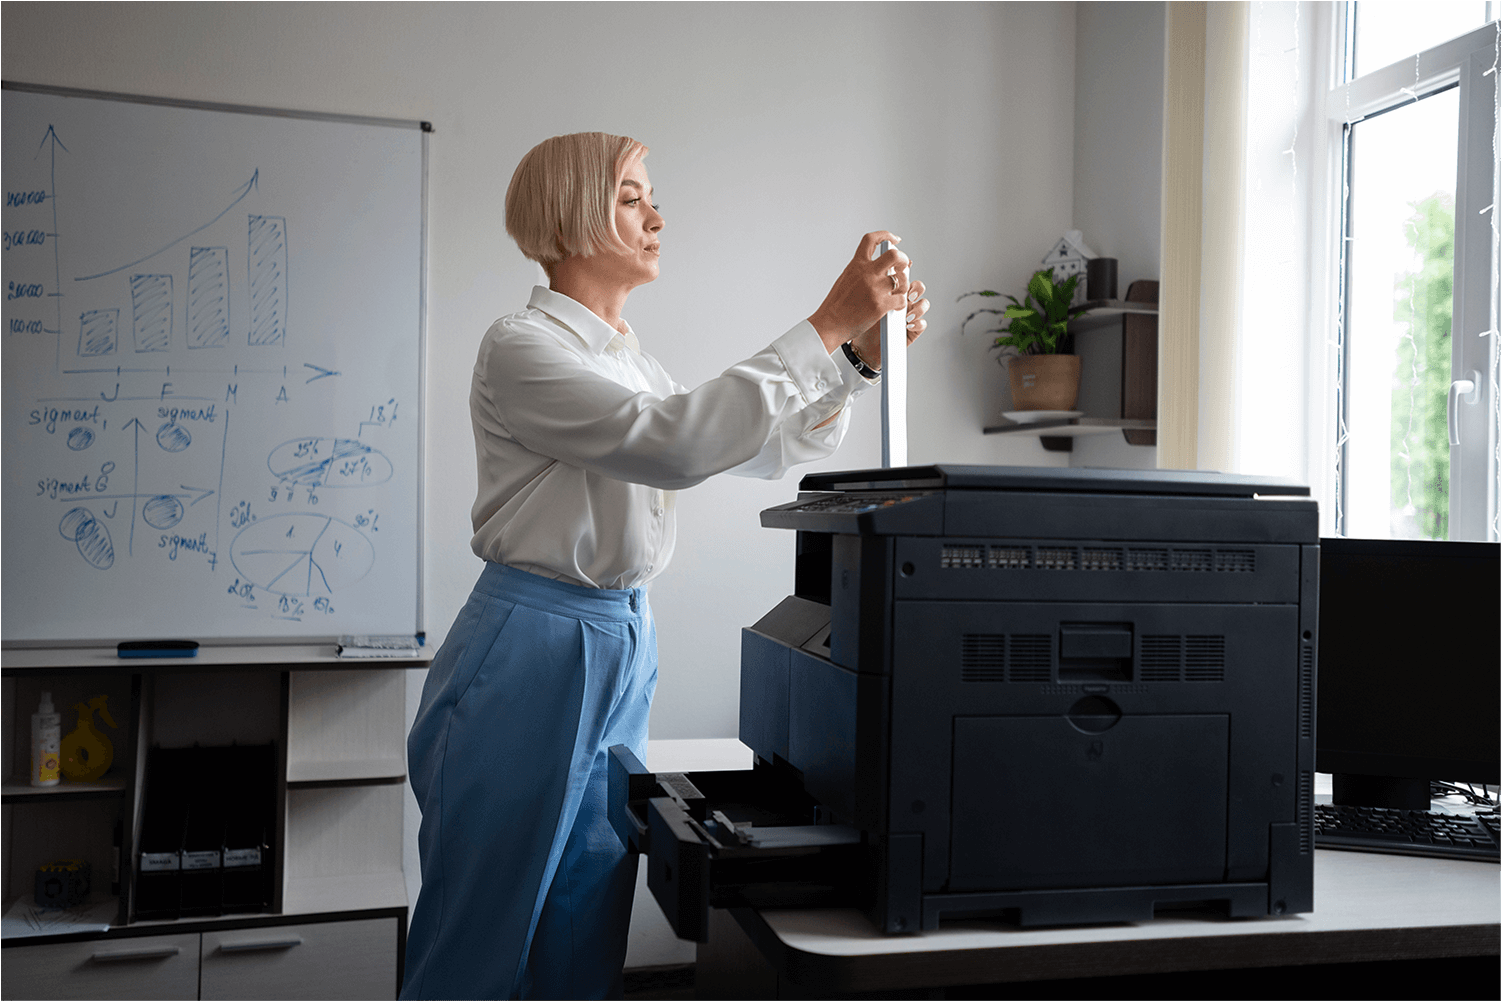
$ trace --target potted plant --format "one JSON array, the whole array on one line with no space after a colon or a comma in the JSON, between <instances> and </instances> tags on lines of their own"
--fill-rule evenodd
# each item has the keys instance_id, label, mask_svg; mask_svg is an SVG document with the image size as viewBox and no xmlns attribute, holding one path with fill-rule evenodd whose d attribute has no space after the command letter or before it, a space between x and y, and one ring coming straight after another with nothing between
<instances>
[{"instance_id":1,"label":"potted plant","mask_svg":"<svg viewBox=\"0 0 1501 1001\"><path fill-rule=\"evenodd\" d=\"M1055 285L1052 266L1033 272L1021 301L1007 294L1010 304L1003 309L981 308L970 314L961 325L962 332L973 319L982 314L995 314L1009 322L987 332L996 335L992 347L1002 351L1000 362L1007 365L1015 409L1069 411L1077 403L1081 360L1073 353L1069 322L1088 311L1088 307L1071 305L1080 274L1075 274ZM997 297L997 292L984 290L959 296Z\"/></svg>"}]
</instances>

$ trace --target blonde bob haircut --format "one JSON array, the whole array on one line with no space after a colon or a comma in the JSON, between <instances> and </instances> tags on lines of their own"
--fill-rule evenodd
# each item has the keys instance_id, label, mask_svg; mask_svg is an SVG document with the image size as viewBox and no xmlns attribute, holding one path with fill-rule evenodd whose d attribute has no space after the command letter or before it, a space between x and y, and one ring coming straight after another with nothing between
<instances>
[{"instance_id":1,"label":"blonde bob haircut","mask_svg":"<svg viewBox=\"0 0 1501 1001\"><path fill-rule=\"evenodd\" d=\"M635 139L598 132L559 135L539 143L521 159L509 184L505 201L505 228L525 257L539 263L551 278L554 264L571 255L589 257L600 251L628 252L615 225L614 200L626 170L649 152L647 147Z\"/></svg>"}]
</instances>

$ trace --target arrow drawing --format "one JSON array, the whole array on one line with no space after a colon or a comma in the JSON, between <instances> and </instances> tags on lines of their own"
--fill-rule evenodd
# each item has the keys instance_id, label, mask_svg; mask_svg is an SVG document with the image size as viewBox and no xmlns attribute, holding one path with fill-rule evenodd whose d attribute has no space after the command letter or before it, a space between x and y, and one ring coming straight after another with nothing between
<instances>
[{"instance_id":1,"label":"arrow drawing","mask_svg":"<svg viewBox=\"0 0 1501 1001\"><path fill-rule=\"evenodd\" d=\"M166 251L218 222L254 189L258 186L258 167L246 185L237 190L237 194L230 204L210 221L175 239L156 251L115 268L95 274L76 277L74 281L86 281L116 273L138 265Z\"/></svg>"},{"instance_id":2,"label":"arrow drawing","mask_svg":"<svg viewBox=\"0 0 1501 1001\"><path fill-rule=\"evenodd\" d=\"M132 507L131 526L128 544L128 554L133 556L133 535L137 512L139 488L139 433L145 429L138 418L132 418L124 425L127 429L134 425L136 430L133 435L134 447L134 466L132 492Z\"/></svg>"},{"instance_id":3,"label":"arrow drawing","mask_svg":"<svg viewBox=\"0 0 1501 1001\"><path fill-rule=\"evenodd\" d=\"M50 123L40 147L51 146L51 157L48 198L52 203L52 211L53 219L51 240L54 252L54 292L61 292L59 251L57 237L58 230L55 174L56 152L60 146L64 152L69 152L57 136L53 127ZM55 296L56 306L56 328L52 333L56 336L55 361L56 367L60 369L60 359L62 328L61 311L62 307L61 294Z\"/></svg>"},{"instance_id":4,"label":"arrow drawing","mask_svg":"<svg viewBox=\"0 0 1501 1001\"><path fill-rule=\"evenodd\" d=\"M305 367L313 370L317 373L305 381L307 383L331 376L341 375L342 373L338 371L326 369L309 363L303 363Z\"/></svg>"}]
</instances>

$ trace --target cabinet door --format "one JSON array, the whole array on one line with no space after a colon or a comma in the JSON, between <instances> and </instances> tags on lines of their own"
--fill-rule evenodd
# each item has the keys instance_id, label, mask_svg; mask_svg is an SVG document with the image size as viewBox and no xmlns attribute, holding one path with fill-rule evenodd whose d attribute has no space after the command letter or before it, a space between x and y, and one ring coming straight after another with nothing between
<instances>
[{"instance_id":1,"label":"cabinet door","mask_svg":"<svg viewBox=\"0 0 1501 1001\"><path fill-rule=\"evenodd\" d=\"M117 999L197 999L198 995L200 936L196 934L107 939L80 942L7 948L4 952L3 995L7 998L70 999L108 998Z\"/></svg>"},{"instance_id":2,"label":"cabinet door","mask_svg":"<svg viewBox=\"0 0 1501 1001\"><path fill-rule=\"evenodd\" d=\"M204 933L200 994L202 999L357 999L394 998L397 990L397 918L316 923Z\"/></svg>"}]
</instances>

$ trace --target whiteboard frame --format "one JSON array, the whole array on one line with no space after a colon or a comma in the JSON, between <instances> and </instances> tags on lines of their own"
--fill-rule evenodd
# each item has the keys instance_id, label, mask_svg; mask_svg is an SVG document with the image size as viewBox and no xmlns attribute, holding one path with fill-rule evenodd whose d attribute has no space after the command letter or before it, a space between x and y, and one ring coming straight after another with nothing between
<instances>
[{"instance_id":1,"label":"whiteboard frame","mask_svg":"<svg viewBox=\"0 0 1501 1001\"><path fill-rule=\"evenodd\" d=\"M415 636L425 641L425 511L426 379L428 308L429 176L429 138L435 130L430 121L242 105L48 85L0 79L0 90L75 98L132 103L266 117L292 118L402 129L417 129L420 134L420 225L418 312L418 421L417 450L418 488L415 502L416 581ZM202 647L305 647L325 639L335 643L337 636L321 637L219 637L203 643ZM61 640L12 640L0 638L0 650L89 650L115 646L104 641L84 642ZM356 663L366 667L380 661L364 661Z\"/></svg>"}]
</instances>

